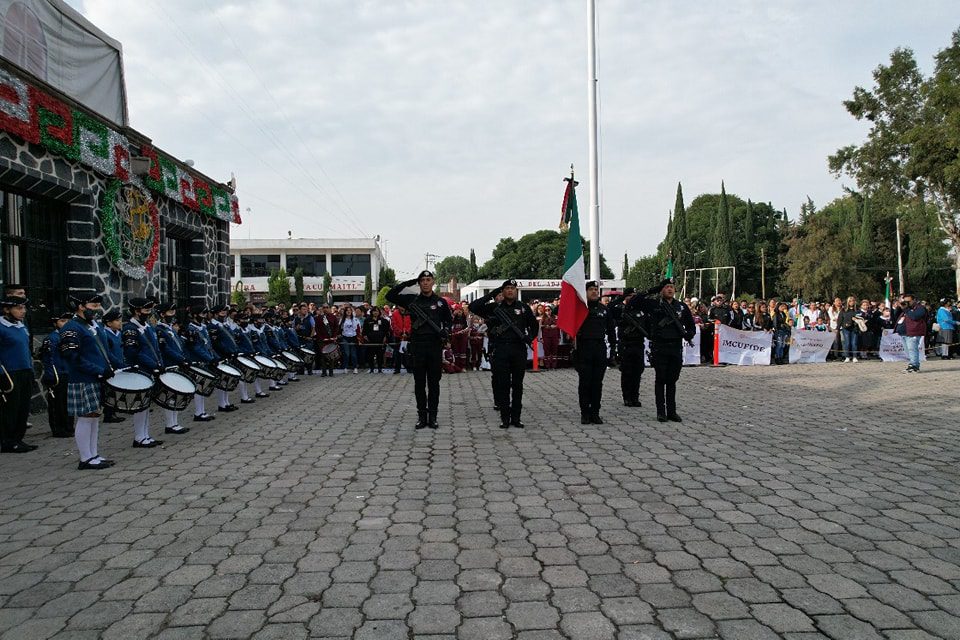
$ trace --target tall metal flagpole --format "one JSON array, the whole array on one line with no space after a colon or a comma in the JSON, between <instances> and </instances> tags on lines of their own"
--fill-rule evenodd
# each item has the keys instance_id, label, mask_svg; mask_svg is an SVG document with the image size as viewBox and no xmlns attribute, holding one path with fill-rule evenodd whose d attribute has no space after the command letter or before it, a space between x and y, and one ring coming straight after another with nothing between
<instances>
[{"instance_id":1,"label":"tall metal flagpole","mask_svg":"<svg viewBox=\"0 0 960 640\"><path fill-rule=\"evenodd\" d=\"M589 194L590 200L589 217L590 239L590 279L600 281L600 265L598 171L597 83L595 7L595 0L587 0L588 24L587 44L588 48L588 118L589 140Z\"/></svg>"}]
</instances>

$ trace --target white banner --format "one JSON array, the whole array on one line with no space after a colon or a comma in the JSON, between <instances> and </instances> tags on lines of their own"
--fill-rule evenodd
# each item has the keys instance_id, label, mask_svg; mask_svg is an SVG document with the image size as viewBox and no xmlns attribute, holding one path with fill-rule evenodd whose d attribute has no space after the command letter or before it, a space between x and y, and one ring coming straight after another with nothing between
<instances>
[{"instance_id":1,"label":"white banner","mask_svg":"<svg viewBox=\"0 0 960 640\"><path fill-rule=\"evenodd\" d=\"M800 330L793 328L791 334L791 343L789 349L789 360L790 364L799 363L824 363L828 354L834 343L836 335L832 332L809 330Z\"/></svg>"},{"instance_id":2,"label":"white banner","mask_svg":"<svg viewBox=\"0 0 960 640\"><path fill-rule=\"evenodd\" d=\"M693 366L701 364L700 350L701 340L701 335L700 326L697 326L695 335L692 341L692 346L686 342L683 342L683 366ZM646 367L650 367L650 341L645 338L644 361Z\"/></svg>"},{"instance_id":3,"label":"white banner","mask_svg":"<svg viewBox=\"0 0 960 640\"><path fill-rule=\"evenodd\" d=\"M770 333L737 330L721 324L719 328L719 362L728 364L745 365L769 365L771 360L772 346L772 337Z\"/></svg>"},{"instance_id":4,"label":"white banner","mask_svg":"<svg viewBox=\"0 0 960 640\"><path fill-rule=\"evenodd\" d=\"M879 353L881 359L885 362L896 362L900 361L905 362L909 360L904 348L902 337L890 329L884 329L880 342ZM925 361L925 338L921 337L919 343L919 351L920 361Z\"/></svg>"}]
</instances>

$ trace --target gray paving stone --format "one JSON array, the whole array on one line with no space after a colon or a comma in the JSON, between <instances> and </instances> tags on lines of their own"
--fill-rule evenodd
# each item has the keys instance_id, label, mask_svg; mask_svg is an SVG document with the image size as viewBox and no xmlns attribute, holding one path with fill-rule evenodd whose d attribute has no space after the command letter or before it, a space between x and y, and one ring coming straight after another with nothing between
<instances>
[{"instance_id":1,"label":"gray paving stone","mask_svg":"<svg viewBox=\"0 0 960 640\"><path fill-rule=\"evenodd\" d=\"M551 629L556 627L560 617L556 609L548 604L540 602L515 602L510 604L506 611L506 617L516 630Z\"/></svg>"},{"instance_id":2,"label":"gray paving stone","mask_svg":"<svg viewBox=\"0 0 960 640\"><path fill-rule=\"evenodd\" d=\"M510 640L513 636L513 632L509 624L499 617L488 617L486 618L471 618L465 619L458 630L457 637L463 640Z\"/></svg>"},{"instance_id":3,"label":"gray paving stone","mask_svg":"<svg viewBox=\"0 0 960 640\"><path fill-rule=\"evenodd\" d=\"M835 640L878 640L882 637L871 625L848 615L829 615L825 616L817 616L816 621L818 628L829 637Z\"/></svg>"}]
</instances>

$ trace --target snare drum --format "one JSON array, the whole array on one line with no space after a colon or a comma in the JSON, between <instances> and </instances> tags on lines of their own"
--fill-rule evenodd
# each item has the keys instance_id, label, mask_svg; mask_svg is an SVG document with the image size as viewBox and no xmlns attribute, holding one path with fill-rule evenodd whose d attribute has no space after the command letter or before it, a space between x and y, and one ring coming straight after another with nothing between
<instances>
[{"instance_id":1,"label":"snare drum","mask_svg":"<svg viewBox=\"0 0 960 640\"><path fill-rule=\"evenodd\" d=\"M202 365L189 365L189 369L185 373L194 383L197 389L195 394L205 397L210 396L214 390L217 376Z\"/></svg>"},{"instance_id":2,"label":"snare drum","mask_svg":"<svg viewBox=\"0 0 960 640\"><path fill-rule=\"evenodd\" d=\"M109 407L120 413L137 413L146 409L150 406L152 399L153 380L145 375L129 371L117 371L114 375L103 383L102 390L102 402L104 406Z\"/></svg>"},{"instance_id":3,"label":"snare drum","mask_svg":"<svg viewBox=\"0 0 960 640\"><path fill-rule=\"evenodd\" d=\"M269 357L261 355L256 355L255 359L263 370L263 378L276 381L281 379L286 372L286 368L279 362Z\"/></svg>"},{"instance_id":4,"label":"snare drum","mask_svg":"<svg viewBox=\"0 0 960 640\"><path fill-rule=\"evenodd\" d=\"M292 351L284 350L280 354L280 359L291 368L295 368L303 365L304 363L303 359Z\"/></svg>"},{"instance_id":5,"label":"snare drum","mask_svg":"<svg viewBox=\"0 0 960 640\"><path fill-rule=\"evenodd\" d=\"M166 371L159 376L153 395L153 401L163 408L175 411L180 411L186 408L196 391L197 387L191 379L182 373L171 371Z\"/></svg>"},{"instance_id":6,"label":"snare drum","mask_svg":"<svg viewBox=\"0 0 960 640\"><path fill-rule=\"evenodd\" d=\"M313 365L316 359L316 353L314 350L301 346L299 350L306 365L309 367Z\"/></svg>"},{"instance_id":7,"label":"snare drum","mask_svg":"<svg viewBox=\"0 0 960 640\"><path fill-rule=\"evenodd\" d=\"M321 349L321 353L320 355L324 363L329 367L334 367L340 364L341 358L340 348L338 344L334 343L327 343Z\"/></svg>"},{"instance_id":8,"label":"snare drum","mask_svg":"<svg viewBox=\"0 0 960 640\"><path fill-rule=\"evenodd\" d=\"M219 389L226 391L232 391L237 387L241 379L241 372L235 367L226 363L219 363L216 368L218 376L215 386Z\"/></svg>"},{"instance_id":9,"label":"snare drum","mask_svg":"<svg viewBox=\"0 0 960 640\"><path fill-rule=\"evenodd\" d=\"M236 364L241 373L242 379L244 382L251 383L261 374L262 367L253 359L246 356L240 355L236 357Z\"/></svg>"}]
</instances>

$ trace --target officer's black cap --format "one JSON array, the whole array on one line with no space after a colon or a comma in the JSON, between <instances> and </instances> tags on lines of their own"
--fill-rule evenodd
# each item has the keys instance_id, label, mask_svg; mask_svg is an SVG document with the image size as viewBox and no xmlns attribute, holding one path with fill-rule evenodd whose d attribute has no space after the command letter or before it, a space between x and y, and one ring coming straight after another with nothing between
<instances>
[{"instance_id":1,"label":"officer's black cap","mask_svg":"<svg viewBox=\"0 0 960 640\"><path fill-rule=\"evenodd\" d=\"M633 287L625 287L623 290L623 295L625 296L634 294L637 290Z\"/></svg>"},{"instance_id":2,"label":"officer's black cap","mask_svg":"<svg viewBox=\"0 0 960 640\"><path fill-rule=\"evenodd\" d=\"M151 308L155 306L156 302L153 298L139 297L135 298L131 298L128 302L130 309L138 309Z\"/></svg>"},{"instance_id":3,"label":"officer's black cap","mask_svg":"<svg viewBox=\"0 0 960 640\"><path fill-rule=\"evenodd\" d=\"M599 284L598 281L594 280L590 280L585 283L585 287L586 289L593 288L599 288Z\"/></svg>"},{"instance_id":4,"label":"officer's black cap","mask_svg":"<svg viewBox=\"0 0 960 640\"><path fill-rule=\"evenodd\" d=\"M661 289L669 285L674 287L674 283L672 279L668 278L662 280L659 285Z\"/></svg>"},{"instance_id":5,"label":"officer's black cap","mask_svg":"<svg viewBox=\"0 0 960 640\"><path fill-rule=\"evenodd\" d=\"M111 322L122 318L122 313L118 310L114 309L106 313L103 317L103 322L108 323L106 322Z\"/></svg>"},{"instance_id":6,"label":"officer's black cap","mask_svg":"<svg viewBox=\"0 0 960 640\"><path fill-rule=\"evenodd\" d=\"M423 279L426 278L435 278L434 273L428 270L424 270L422 271L421 271L417 278L418 282Z\"/></svg>"},{"instance_id":7,"label":"officer's black cap","mask_svg":"<svg viewBox=\"0 0 960 640\"><path fill-rule=\"evenodd\" d=\"M177 308L177 304L171 301L161 304L157 307L157 311L162 314L168 311L175 311Z\"/></svg>"},{"instance_id":8,"label":"officer's black cap","mask_svg":"<svg viewBox=\"0 0 960 640\"><path fill-rule=\"evenodd\" d=\"M90 303L102 303L103 299L102 295L98 294L71 294L69 297L69 301L74 307L84 305Z\"/></svg>"},{"instance_id":9,"label":"officer's black cap","mask_svg":"<svg viewBox=\"0 0 960 640\"><path fill-rule=\"evenodd\" d=\"M501 288L505 288L510 287L517 288L518 286L517 282L516 280L511 278L506 280L502 283Z\"/></svg>"}]
</instances>

